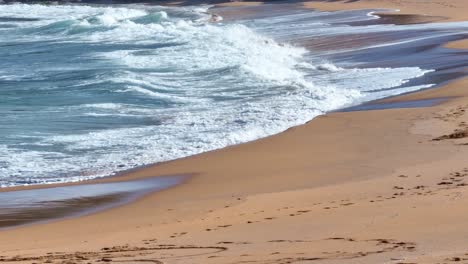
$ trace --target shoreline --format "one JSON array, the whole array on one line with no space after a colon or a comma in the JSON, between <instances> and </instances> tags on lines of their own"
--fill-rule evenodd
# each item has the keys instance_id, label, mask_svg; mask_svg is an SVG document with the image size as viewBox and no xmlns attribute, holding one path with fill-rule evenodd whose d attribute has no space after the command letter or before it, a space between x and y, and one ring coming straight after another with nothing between
<instances>
[{"instance_id":1,"label":"shoreline","mask_svg":"<svg viewBox=\"0 0 468 264\"><path fill-rule=\"evenodd\" d=\"M345 106L328 112L315 117L303 124L290 127L284 131L269 136L256 139L252 141L231 145L222 148L204 152L171 160L144 165L117 172L112 175L77 181L54 183L50 183L23 185L0 187L0 193L22 191L48 189L53 188L79 186L89 184L97 184L126 182L129 181L149 178L166 177L177 177L182 176L187 178L196 177L199 173L188 173L138 177L129 177L129 175L137 175L139 171L150 169L154 167L169 165L172 163L190 159L195 156L203 155L224 150L230 148L249 144L285 133L294 128L304 126L316 119L334 113L341 113L359 111L368 111L379 110L379 105L384 104L390 104L397 103L395 107L389 106L382 109L405 109L431 107L447 103L451 100L457 99L460 96L438 97L424 97L418 100L419 94L427 91L441 89L453 82L464 79L468 77L459 77L445 82L429 88L424 88L421 90L413 91L363 102L352 106ZM398 106L398 103L404 103L408 102L410 106L404 107ZM418 101L424 101L426 100L430 101L419 106ZM363 107L367 109L364 110L355 110ZM416 102L416 106L412 106L412 101ZM446 46L453 42L448 42Z\"/></svg>"},{"instance_id":2,"label":"shoreline","mask_svg":"<svg viewBox=\"0 0 468 264\"><path fill-rule=\"evenodd\" d=\"M440 253L446 258L456 258L463 249L464 237L455 234L462 228L466 217L462 212L467 200L463 195L466 191L448 176L447 180L439 178L450 173L464 173L463 158L468 152L461 144L465 144L464 138L433 141L437 137L448 135L460 127L468 101L468 93L462 89L468 86L468 78L453 80L442 87L381 99L385 102L449 97L453 98L431 107L410 109L402 108L356 112L334 112L314 118L307 123L269 137L184 158L142 167L125 174L66 185L77 185L95 182L109 182L165 175L187 174L194 175L185 183L144 197L130 204L87 216L0 232L5 238L0 247L7 255L42 256L53 250L68 252L71 244L73 251L91 252L89 258L101 259L106 253L118 260L117 253L100 248L118 246L117 252L130 253L121 245L125 243L154 251L151 257L161 257L161 252L175 255L168 263L184 263L184 254L201 253L194 259L200 263L228 263L242 258L250 261L272 259L279 262L286 258L301 261L314 258L347 262L350 256L355 256L357 263L373 263L377 260L394 258L423 260L430 257L419 252L431 252L442 241L448 244ZM437 240L428 239L423 229L443 221L448 223L432 234ZM434 216L418 227L412 226L410 219L424 220L429 215ZM52 232L57 233L44 241L27 241L26 237L43 238ZM440 203L441 198L446 207L427 212L433 203ZM344 216L356 222L345 226L341 224ZM329 254L322 253L338 247L343 253ZM211 253L217 247L224 247L228 253ZM392 251L385 248L383 244L397 246ZM78 225L85 233L69 228ZM122 216L138 215L141 220ZM371 227L363 233L362 225ZM314 232L303 232L302 228L308 228ZM108 219L116 219L114 223L106 223ZM50 258L63 256L51 253ZM114 243L124 237L124 243ZM357 252L369 252L361 257ZM157 237L157 242L150 241L151 237ZM155 210L149 213L148 206ZM182 253L173 253L175 248Z\"/></svg>"},{"instance_id":3,"label":"shoreline","mask_svg":"<svg viewBox=\"0 0 468 264\"><path fill-rule=\"evenodd\" d=\"M304 6L308 8L315 8L324 11L337 11L344 10L376 8L393 9L400 10L396 14L395 12L385 13L383 14L404 15L414 15L434 17L445 17L444 23L445 22L466 21L466 11L467 3L462 0L428 1L423 2L415 0L400 1L384 0L373 1L371 0L348 1L342 0L335 1L319 0L314 0L310 1L305 1Z\"/></svg>"},{"instance_id":4,"label":"shoreline","mask_svg":"<svg viewBox=\"0 0 468 264\"><path fill-rule=\"evenodd\" d=\"M80 185L90 183L101 183L125 181L123 177L136 171L150 167L162 165L180 160L207 153L220 150L220 149L215 149L209 151L170 160L143 165L121 171L117 171L115 174L77 181L50 183L45 183L0 187L0 193L5 192L59 187ZM443 21L442 16L435 16L416 14L417 13L407 14L398 10L394 12L386 12L382 13L376 12L371 12L375 15L379 16L381 21L378 24L388 24L405 25L431 23L440 21L445 22L454 22L451 20ZM383 9L374 5L377 3L351 3L351 4L340 1L331 3L325 0L310 0L302 3L305 8L317 9L321 11L359 10L363 7L374 9ZM412 91L363 102L352 106L344 106L320 115L309 120L305 124L322 115L326 115L330 113L345 111L349 108L357 108L371 104L391 101L394 97L396 101L400 97L427 90L437 89L446 85L442 83L430 88L423 88L422 90ZM246 2L238 1L215 4L214 7L256 7L268 2L250 1ZM461 40L449 41L442 46L451 49L468 49L468 42L465 38ZM238 145L248 144L256 141L283 133L290 129L304 124L301 124L296 126L290 127L286 130L275 134L250 141L226 146L221 149L227 148ZM167 6L182 4L181 2L177 2L173 3L169 2ZM451 78L448 82L456 81L459 78ZM407 18L400 20L400 16L407 16ZM387 9L395 9L395 4ZM388 7L387 0L383 0ZM190 173L183 175L193 175ZM289 4L289 2L284 3Z\"/></svg>"},{"instance_id":5,"label":"shoreline","mask_svg":"<svg viewBox=\"0 0 468 264\"><path fill-rule=\"evenodd\" d=\"M0 192L0 202L2 210L0 210L0 231L17 228L30 225L53 222L71 218L80 217L107 210L130 203L152 193L172 187L181 184L187 180L187 176L179 175L174 176L149 178L138 180L120 182L102 183L85 183L78 185L25 190L6 192Z\"/></svg>"}]
</instances>

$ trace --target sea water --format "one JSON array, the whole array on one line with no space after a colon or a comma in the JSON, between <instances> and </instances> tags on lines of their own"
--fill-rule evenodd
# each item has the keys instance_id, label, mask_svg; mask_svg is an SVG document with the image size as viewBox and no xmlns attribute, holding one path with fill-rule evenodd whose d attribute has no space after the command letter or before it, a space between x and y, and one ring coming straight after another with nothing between
<instances>
[{"instance_id":1,"label":"sea water","mask_svg":"<svg viewBox=\"0 0 468 264\"><path fill-rule=\"evenodd\" d=\"M417 41L422 39L456 35L467 28L463 23L405 26L358 23L379 19L366 11L327 13L299 9L272 15L213 21L208 6L167 7L140 5L114 6L62 5L32 5L16 3L0 6L0 186L6 186L76 181L105 176L142 165L174 159L253 140L280 132L332 110L387 96L430 87L437 83L426 77L437 71L429 65L417 65L413 62L394 64L390 53L383 57L379 48ZM367 51L376 59L371 60L362 53ZM369 34L375 37L371 41L365 41Z\"/></svg>"}]
</instances>

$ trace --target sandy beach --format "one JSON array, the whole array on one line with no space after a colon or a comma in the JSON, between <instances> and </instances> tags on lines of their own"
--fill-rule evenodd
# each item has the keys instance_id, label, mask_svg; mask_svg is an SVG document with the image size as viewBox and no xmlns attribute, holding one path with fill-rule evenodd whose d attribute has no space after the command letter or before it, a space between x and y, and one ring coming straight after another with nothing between
<instances>
[{"instance_id":1,"label":"sandy beach","mask_svg":"<svg viewBox=\"0 0 468 264\"><path fill-rule=\"evenodd\" d=\"M460 0L445 0L441 1L425 0L360 0L356 1L334 0L325 0L319 1L310 1L305 3L304 5L311 8L316 8L325 11L331 11L355 9L370 9L377 8L399 10L398 15L412 15L416 14L425 16L436 17L441 17L445 18L445 21L466 21L466 9L467 5L466 1Z\"/></svg>"},{"instance_id":2,"label":"sandy beach","mask_svg":"<svg viewBox=\"0 0 468 264\"><path fill-rule=\"evenodd\" d=\"M100 179L92 182L118 182L159 176L182 175L189 176L184 183L159 192L148 194L131 203L90 215L0 231L0 263L289 263L468 263L467 237L468 205L468 79L462 77L438 88L385 99L373 104L387 104L386 109L329 113L315 118L306 124L291 128L280 134L251 142L135 170L120 176ZM402 14L431 16L431 21L468 21L468 2L464 0L362 0L358 1L312 1L303 4L307 7L328 11L347 9L381 8L400 9ZM417 108L393 108L401 102L416 102L431 99L442 99L436 105ZM447 44L448 48L467 49L467 42L463 40ZM16 188L8 190L43 188L37 186Z\"/></svg>"}]
</instances>

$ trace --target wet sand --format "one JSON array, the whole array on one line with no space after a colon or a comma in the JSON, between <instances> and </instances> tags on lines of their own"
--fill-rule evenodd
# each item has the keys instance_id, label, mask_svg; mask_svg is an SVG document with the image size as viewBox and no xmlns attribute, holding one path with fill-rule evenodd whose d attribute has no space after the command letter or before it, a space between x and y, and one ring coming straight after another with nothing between
<instances>
[{"instance_id":1,"label":"wet sand","mask_svg":"<svg viewBox=\"0 0 468 264\"><path fill-rule=\"evenodd\" d=\"M319 9L325 11L331 11L357 9L366 9L379 8L399 10L398 15L414 15L414 14L426 16L439 17L444 17L446 21L466 21L468 2L464 0L444 0L440 1L434 0L357 0L348 1L350 0L311 0L303 4L307 7Z\"/></svg>"},{"instance_id":2,"label":"wet sand","mask_svg":"<svg viewBox=\"0 0 468 264\"><path fill-rule=\"evenodd\" d=\"M183 184L144 197L124 206L82 217L0 231L0 263L96 263L109 262L132 263L140 262L161 263L450 263L468 260L466 246L468 191L468 79L459 79L442 87L382 100L380 104L399 106L330 113L316 118L304 125L292 128L283 133L256 141L140 169L116 178L102 179L98 182L110 182L168 175L193 175ZM345 5L338 2L330 3L329 9L340 4L351 9L362 0ZM385 7L390 1L372 1L375 7ZM458 1L439 0L449 5ZM452 12L432 15L451 16ZM412 108L407 105L422 104Z\"/></svg>"},{"instance_id":3,"label":"wet sand","mask_svg":"<svg viewBox=\"0 0 468 264\"><path fill-rule=\"evenodd\" d=\"M458 49L468 49L468 40L464 39L465 40L462 40L450 42L446 45L447 48Z\"/></svg>"},{"instance_id":4,"label":"wet sand","mask_svg":"<svg viewBox=\"0 0 468 264\"><path fill-rule=\"evenodd\" d=\"M24 225L86 215L112 208L129 203L149 193L158 191L182 183L186 177L180 176L173 176L169 177L150 177L145 179L139 180L121 182L99 183L92 183L86 182L82 184L63 186L55 186L50 188L32 189L28 189L5 192L0 192L0 230Z\"/></svg>"}]
</instances>

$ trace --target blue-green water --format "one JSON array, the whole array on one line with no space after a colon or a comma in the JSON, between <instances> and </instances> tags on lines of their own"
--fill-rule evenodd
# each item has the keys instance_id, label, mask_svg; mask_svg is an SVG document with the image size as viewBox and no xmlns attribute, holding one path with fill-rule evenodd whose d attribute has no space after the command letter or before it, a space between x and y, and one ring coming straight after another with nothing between
<instances>
[{"instance_id":1,"label":"blue-green water","mask_svg":"<svg viewBox=\"0 0 468 264\"><path fill-rule=\"evenodd\" d=\"M360 35L364 32L376 35L407 31L402 39L416 41L419 37L455 35L465 24L436 25L431 28L387 25L349 26L344 22L376 20L367 11L330 13L296 10L286 14L233 21L213 21L207 7L109 6L62 5L58 6L13 4L0 6L0 159L0 186L74 181L109 175L118 171L146 164L178 158L274 134L328 111L369 100L432 86L433 82L411 82L433 71L431 67L412 65L401 65L389 67L365 66L340 45L323 47L323 43L330 43L335 38ZM372 45L397 45L398 40L388 37L369 43L362 42L350 50L370 49Z\"/></svg>"}]
</instances>

